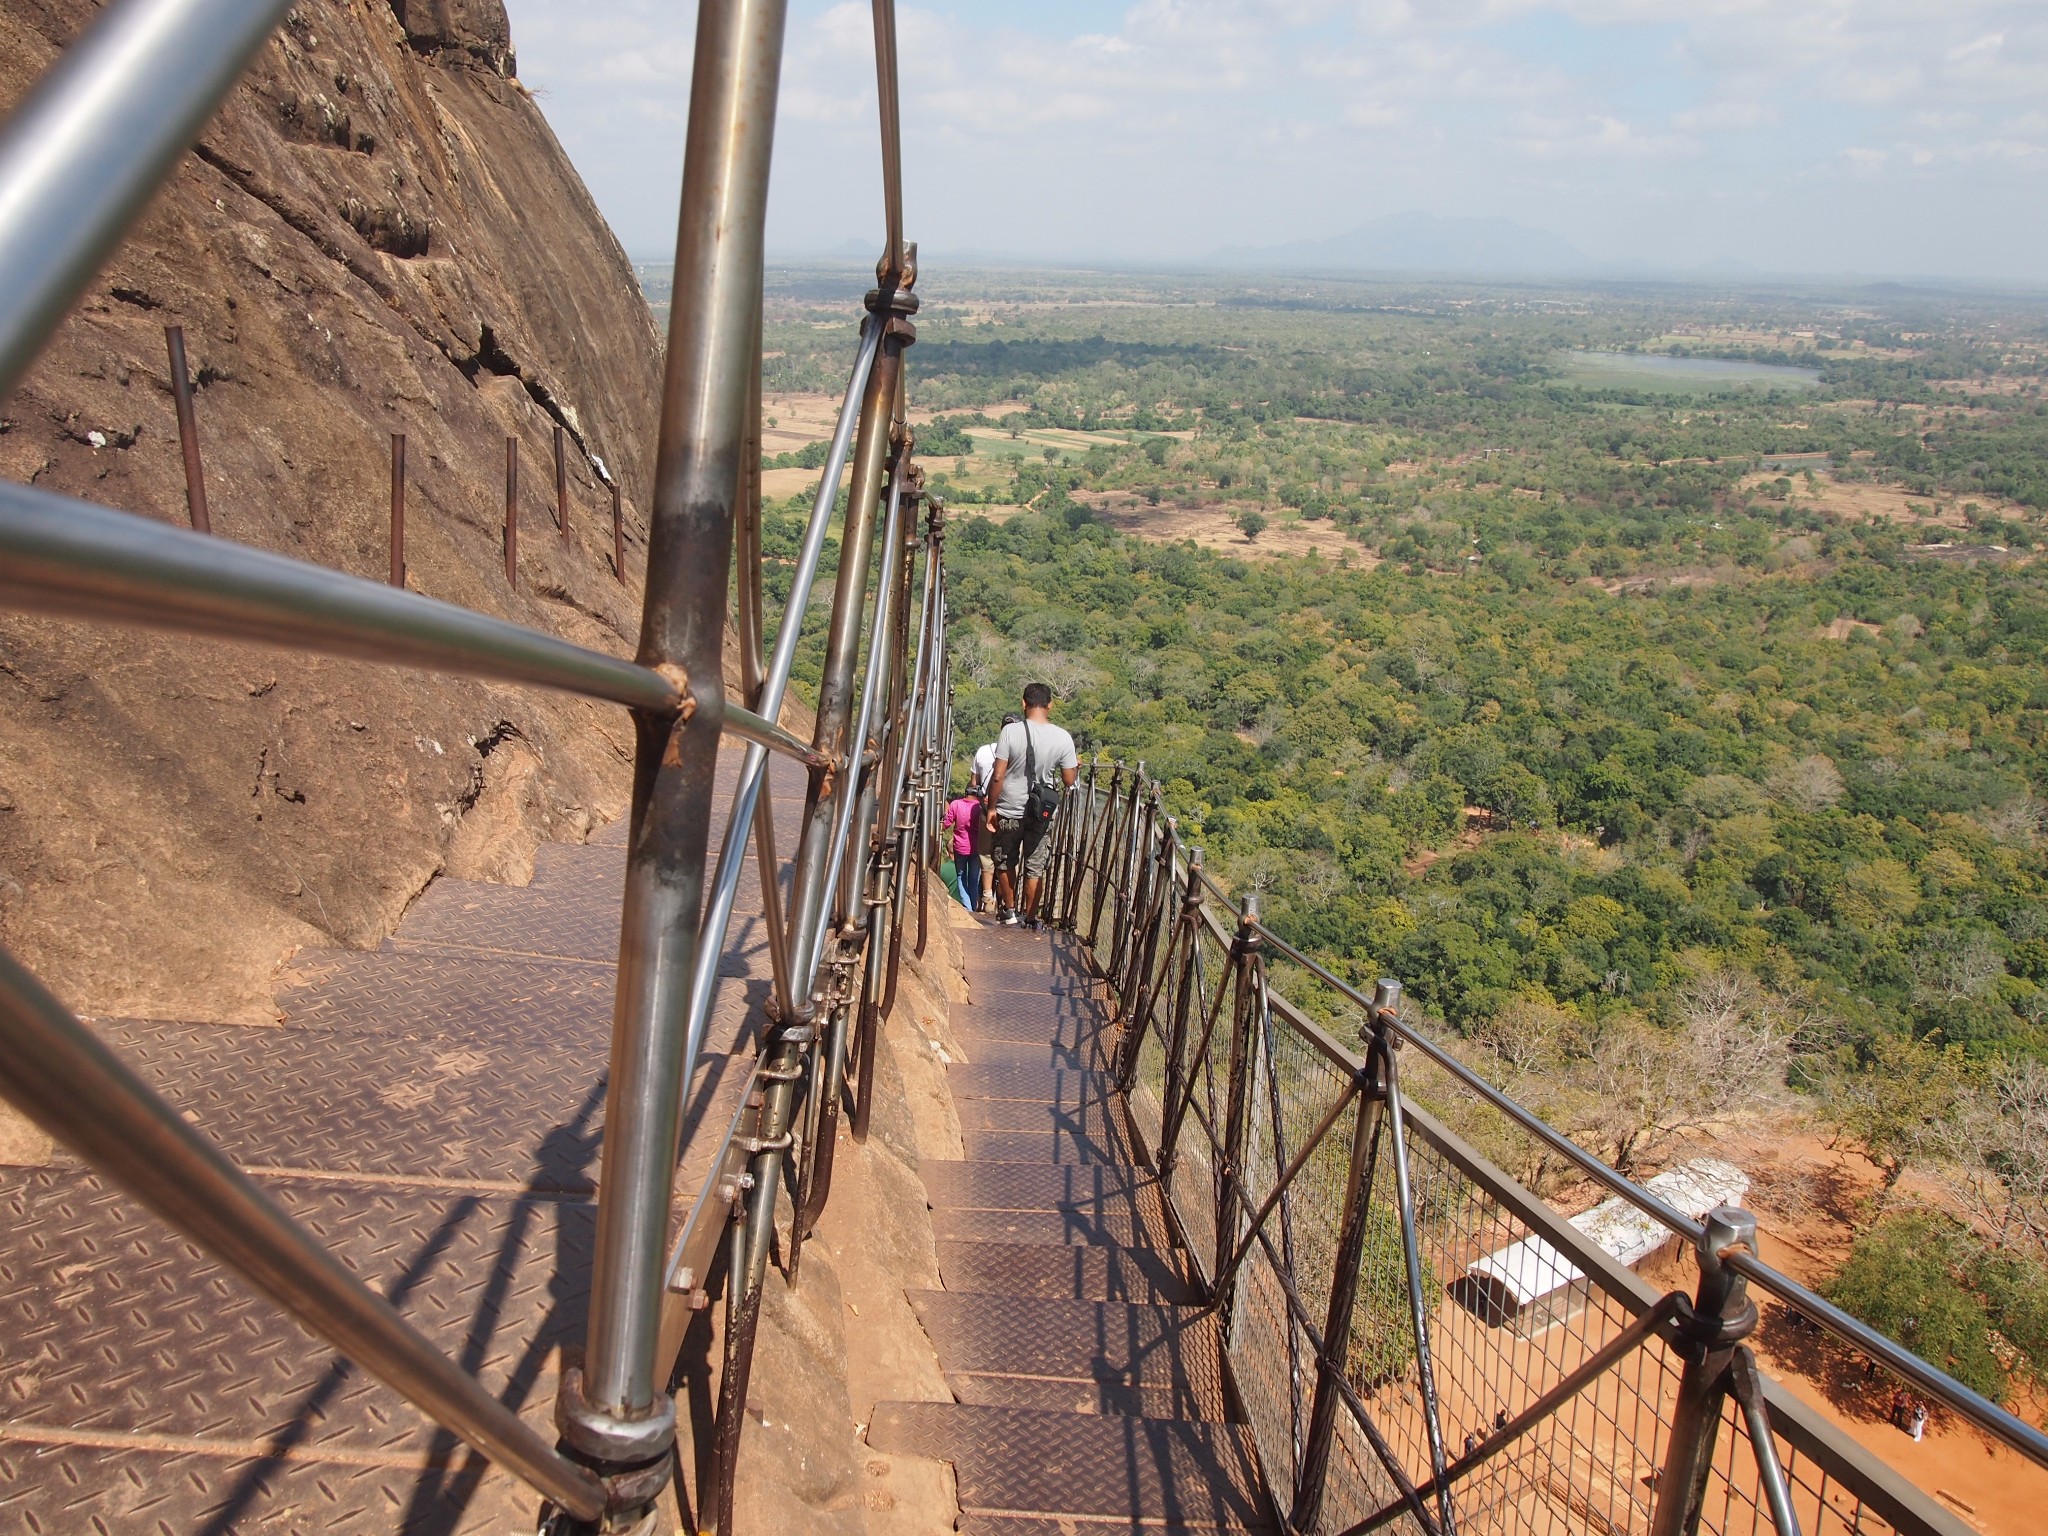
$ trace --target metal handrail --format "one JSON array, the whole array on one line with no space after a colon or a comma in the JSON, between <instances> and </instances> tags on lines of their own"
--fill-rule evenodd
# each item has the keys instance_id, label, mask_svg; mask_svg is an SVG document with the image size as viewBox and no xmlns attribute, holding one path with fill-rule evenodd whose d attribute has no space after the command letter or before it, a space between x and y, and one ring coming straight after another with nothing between
<instances>
[{"instance_id":1,"label":"metal handrail","mask_svg":"<svg viewBox=\"0 0 2048 1536\"><path fill-rule=\"evenodd\" d=\"M896 31L892 0L874 0L887 245L771 663L761 664L758 574L738 582L747 696L725 700L721 657L735 525L757 565L762 239L786 0L700 6L639 652L631 661L403 590L396 531L401 488L395 439L393 583L375 583L28 487L0 486L0 606L561 689L632 710L637 743L586 1356L561 1374L558 1446L516 1418L342 1267L10 958L0 953L0 1094L469 1444L537 1487L579 1529L636 1525L670 1478L676 1424L665 1382L688 1309L707 1300L719 1221L732 1233L720 1446L734 1451L783 1159L799 1155L814 1207L829 1189L831 1141L798 1130L821 1119L817 1090L872 1044L893 993L905 894L930 847L951 739L941 507L924 493L905 419L903 350L914 341L915 246L903 241ZM285 0L115 0L0 126L0 395L10 389L287 8ZM760 862L777 984L740 1106L709 1147L711 1171L672 1254L667 1230L685 1092L702 1053L748 838ZM849 454L856 467L831 624L835 656L810 742L780 723L801 632ZM765 773L770 751L808 768L810 837L797 848L800 902L781 914ZM704 900L715 754L722 734L748 743L723 845ZM884 498L893 530L871 643L860 658L869 547ZM913 537L919 511L928 512L912 668ZM730 1531L732 1454L721 1455L719 1529ZM859 736L847 741L851 698L865 699ZM792 1268L807 1225L801 1212L787 1258ZM855 1132L865 1134L867 1072Z\"/></svg>"},{"instance_id":2,"label":"metal handrail","mask_svg":"<svg viewBox=\"0 0 2048 1536\"><path fill-rule=\"evenodd\" d=\"M1291 1523L1305 1531L1316 1524L1329 1451L1321 1374L1336 1371L1329 1401L1346 1403L1354 1421L1367 1410L1341 1377L1348 1314L1319 1321L1304 1310L1289 1256L1266 1230L1277 1217L1284 1232L1297 1175L1355 1097L1360 1100L1348 1212L1370 1198L1394 1199L1407 1255L1408 1320L1417 1342L1431 1461L1412 1482L1370 1422L1356 1423L1402 1496L1353 1526L1362 1531L1405 1511L1427 1530L1454 1528L1449 1483L1474 1455L1446 1461L1427 1366L1431 1343L1415 1258L1416 1209L1400 1134L1405 1129L1577 1266L1595 1289L1638 1317L1667 1302L1693 1321L1650 1330L1687 1360L1673 1437L1690 1445L1679 1482L1705 1477L1712 1439L1707 1404L1727 1399L1752 1439L1766 1420L1781 1438L1901 1529L1957 1531L1954 1519L1768 1380L1752 1392L1753 1363L1740 1343L1744 1287L1751 1282L2039 1465L2048 1465L2048 1438L1759 1260L1736 1212L1695 1220L1601 1161L1478 1075L1399 1010L1397 983L1365 993L1268 928L1253 901L1236 902L1203 867L1198 848L1182 854L1171 818L1155 826L1137 813L1160 793L1143 772L1118 763L1103 785L1099 759L1061 817L1049 886L1056 918L1080 936L1118 1003L1125 1033L1115 1057L1120 1083L1131 1088L1147 1038L1165 1058L1154 1161L1170 1194L1191 1124L1216 1189L1214 1254L1185 1232L1195 1269L1227 1317L1247 1251L1263 1253L1295 1321L1318 1355L1318 1395ZM1664 1298L1397 1090L1396 1051L1411 1046L1452 1081L1701 1254L1703 1289L1698 1302ZM1298 1146L1281 1140L1276 1099L1270 1191L1250 1188L1241 1147L1249 1076L1260 1049L1251 1020L1275 1018L1319 1060L1337 1099ZM1297 965L1363 1012L1365 1053L1347 1046L1269 987L1264 968L1268 954ZM1796 1522L1776 1451L1759 1441L1757 1503L1787 1536ZM1372 1196L1370 1173L1384 1110L1395 1191ZM1166 873L1169 900L1153 900L1141 872L1156 860ZM1685 1513L1677 1495L1658 1498L1658 1532ZM1202 952L1220 947L1228 956L1222 975L1203 979ZM1220 1073L1227 1046L1229 1080L1198 1094L1203 1073ZM1698 1359L1683 1353L1693 1336L1723 1340ZM1440 1502L1432 1513L1417 1503L1417 1481Z\"/></svg>"},{"instance_id":3,"label":"metal handrail","mask_svg":"<svg viewBox=\"0 0 2048 1536\"><path fill-rule=\"evenodd\" d=\"M291 0L116 0L70 45L0 127L0 398L12 393L39 350L286 12Z\"/></svg>"}]
</instances>

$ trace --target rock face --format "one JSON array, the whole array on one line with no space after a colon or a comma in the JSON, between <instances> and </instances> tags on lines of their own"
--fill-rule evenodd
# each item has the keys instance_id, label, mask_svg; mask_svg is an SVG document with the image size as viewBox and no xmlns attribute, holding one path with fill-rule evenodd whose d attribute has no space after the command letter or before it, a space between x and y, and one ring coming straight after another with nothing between
<instances>
[{"instance_id":1,"label":"rock face","mask_svg":"<svg viewBox=\"0 0 2048 1536\"><path fill-rule=\"evenodd\" d=\"M408 436L408 584L415 590L626 654L636 633L660 374L658 340L626 259L517 76L508 24L496 0L302 0L0 414L0 475L182 525L188 517L163 327L184 327L215 533L378 580L386 576L391 433ZM436 872L523 881L538 837L579 837L625 804L632 730L622 710L535 692L149 633L0 616L0 939L78 1010L211 1020L268 1017L274 966L300 943L375 944ZM0 111L10 107L95 11L83 0L0 0ZM519 583L508 587L501 546L507 436L520 446ZM627 581L611 571L611 505L599 459L625 490ZM554 529L553 432L565 428L570 520L566 539Z\"/></svg>"}]
</instances>

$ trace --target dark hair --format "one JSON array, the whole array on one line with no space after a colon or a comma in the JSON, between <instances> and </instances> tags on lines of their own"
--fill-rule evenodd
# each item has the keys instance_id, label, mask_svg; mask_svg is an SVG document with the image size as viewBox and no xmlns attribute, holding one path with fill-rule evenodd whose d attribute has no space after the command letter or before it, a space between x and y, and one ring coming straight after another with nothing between
<instances>
[{"instance_id":1,"label":"dark hair","mask_svg":"<svg viewBox=\"0 0 2048 1536\"><path fill-rule=\"evenodd\" d=\"M1032 682L1023 689L1022 700L1027 709L1036 708L1049 708L1052 698L1052 692L1049 686L1042 682Z\"/></svg>"},{"instance_id":2,"label":"dark hair","mask_svg":"<svg viewBox=\"0 0 2048 1536\"><path fill-rule=\"evenodd\" d=\"M1019 723L1023 717L1014 712L1005 712L1002 717L1002 725L1006 726L1013 723Z\"/></svg>"}]
</instances>

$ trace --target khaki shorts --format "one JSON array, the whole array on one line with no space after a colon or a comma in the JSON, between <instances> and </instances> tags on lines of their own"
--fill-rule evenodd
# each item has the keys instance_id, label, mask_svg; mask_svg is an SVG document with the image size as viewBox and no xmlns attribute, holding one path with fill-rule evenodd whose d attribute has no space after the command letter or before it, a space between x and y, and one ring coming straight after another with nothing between
<instances>
[{"instance_id":1,"label":"khaki shorts","mask_svg":"<svg viewBox=\"0 0 2048 1536\"><path fill-rule=\"evenodd\" d=\"M994 862L997 873L1010 873L1014 879L1020 871L1026 879L1043 879L1049 870L1053 842L1048 823L1038 823L1034 829L1022 820L998 817L994 834Z\"/></svg>"}]
</instances>

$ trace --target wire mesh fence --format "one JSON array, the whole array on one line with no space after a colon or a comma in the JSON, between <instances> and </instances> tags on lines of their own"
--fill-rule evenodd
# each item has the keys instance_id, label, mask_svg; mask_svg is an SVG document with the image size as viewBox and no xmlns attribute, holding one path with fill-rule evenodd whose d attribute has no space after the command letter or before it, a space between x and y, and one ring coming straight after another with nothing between
<instances>
[{"instance_id":1,"label":"wire mesh fence","mask_svg":"<svg viewBox=\"0 0 2048 1536\"><path fill-rule=\"evenodd\" d=\"M1742 1277L1764 1271L1714 1220L1688 1221L1519 1112L1418 1036L1380 995L1368 999L1264 930L1253 901L1233 907L1185 851L1141 774L1094 767L1061 832L1056 908L1084 938L1121 1014L1120 1070L1138 1137L1157 1170L1191 1265L1225 1319L1236 1404L1253 1430L1277 1510L1299 1531L1678 1533L1965 1532L1962 1522L1782 1386L1763 1380L1747 1413L1741 1386L1758 1379L1744 1339L1756 1322ZM1664 1293L1502 1167L1542 1168L1560 1161L1665 1223L1668 1248L1699 1284ZM1800 1326L1801 1315L1765 1284L1771 1327ZM1286 999L1287 988L1314 1000L1314 1019Z\"/></svg>"}]
</instances>

